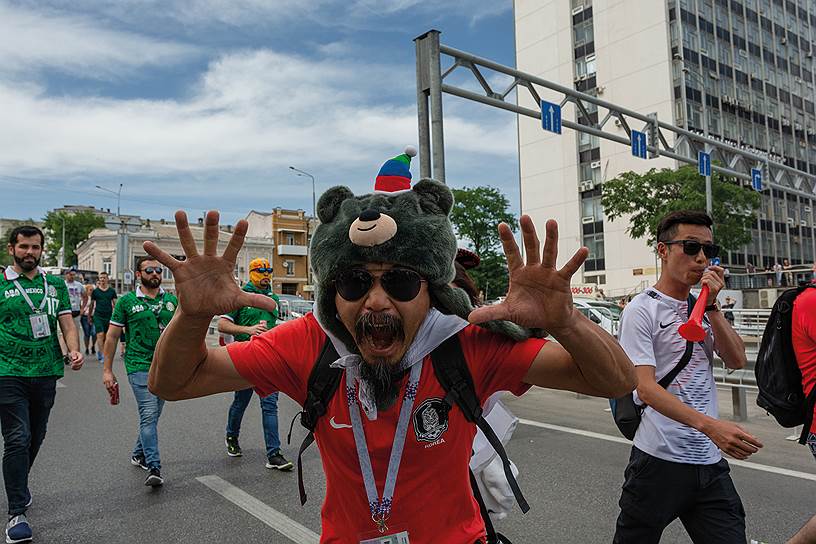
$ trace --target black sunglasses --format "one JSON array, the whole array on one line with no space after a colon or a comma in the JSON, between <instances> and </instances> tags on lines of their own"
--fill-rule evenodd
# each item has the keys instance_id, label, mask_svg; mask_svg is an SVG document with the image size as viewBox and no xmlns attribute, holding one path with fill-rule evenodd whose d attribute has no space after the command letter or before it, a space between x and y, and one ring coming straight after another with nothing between
<instances>
[{"instance_id":1,"label":"black sunglasses","mask_svg":"<svg viewBox=\"0 0 816 544\"><path fill-rule=\"evenodd\" d=\"M143 273L151 274L155 273L156 274L162 274L163 270L163 268L159 266L155 267L147 267L142 270Z\"/></svg>"},{"instance_id":2,"label":"black sunglasses","mask_svg":"<svg viewBox=\"0 0 816 544\"><path fill-rule=\"evenodd\" d=\"M706 258L711 259L717 257L720 251L720 246L712 243L703 243L693 240L676 240L663 242L665 245L682 244L684 253L690 256L695 256L700 252L701 248Z\"/></svg>"},{"instance_id":3,"label":"black sunglasses","mask_svg":"<svg viewBox=\"0 0 816 544\"><path fill-rule=\"evenodd\" d=\"M422 282L426 281L415 271L402 268L393 268L383 273L379 278L380 284L390 297L401 302L407 302L414 299L420 292ZM374 284L375 277L364 269L348 269L337 274L334 284L337 291L343 299L353 302L358 300L365 296Z\"/></svg>"}]
</instances>

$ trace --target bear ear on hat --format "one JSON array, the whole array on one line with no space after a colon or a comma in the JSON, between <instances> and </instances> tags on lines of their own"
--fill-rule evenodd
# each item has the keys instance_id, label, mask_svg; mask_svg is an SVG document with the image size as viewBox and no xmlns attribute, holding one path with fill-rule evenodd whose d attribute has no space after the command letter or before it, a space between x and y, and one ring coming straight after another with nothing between
<instances>
[{"instance_id":1,"label":"bear ear on hat","mask_svg":"<svg viewBox=\"0 0 816 544\"><path fill-rule=\"evenodd\" d=\"M317 204L317 213L319 220L323 223L328 223L332 222L340 208L343 201L355 196L348 187L342 186L336 186L329 189L322 194Z\"/></svg>"},{"instance_id":2,"label":"bear ear on hat","mask_svg":"<svg viewBox=\"0 0 816 544\"><path fill-rule=\"evenodd\" d=\"M413 191L419 195L419 202L423 211L446 216L450 213L453 205L453 197L452 193L448 187L436 181L429 179L422 179L413 187Z\"/></svg>"}]
</instances>

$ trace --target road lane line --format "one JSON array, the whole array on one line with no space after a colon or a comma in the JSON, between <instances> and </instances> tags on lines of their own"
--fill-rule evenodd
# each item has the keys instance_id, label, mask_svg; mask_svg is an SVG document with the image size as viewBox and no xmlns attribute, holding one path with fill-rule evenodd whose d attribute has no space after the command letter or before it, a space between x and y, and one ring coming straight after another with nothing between
<instances>
[{"instance_id":1,"label":"road lane line","mask_svg":"<svg viewBox=\"0 0 816 544\"><path fill-rule=\"evenodd\" d=\"M318 544L320 536L237 487L215 475L208 475L195 478L201 483L252 515L285 537L298 544Z\"/></svg>"},{"instance_id":2,"label":"road lane line","mask_svg":"<svg viewBox=\"0 0 816 544\"><path fill-rule=\"evenodd\" d=\"M622 444L631 445L632 442L624 438L605 434L535 421L527 419L519 419L519 423L540 428L568 433ZM743 461L727 458L729 465L738 466L755 470L797 478L805 480L816 481L816 474L751 462Z\"/></svg>"}]
</instances>

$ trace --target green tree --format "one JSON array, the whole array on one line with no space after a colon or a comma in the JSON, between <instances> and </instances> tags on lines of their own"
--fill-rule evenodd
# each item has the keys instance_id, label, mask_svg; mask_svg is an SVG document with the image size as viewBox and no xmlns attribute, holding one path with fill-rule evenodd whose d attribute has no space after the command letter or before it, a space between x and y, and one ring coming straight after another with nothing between
<instances>
[{"instance_id":1,"label":"green tree","mask_svg":"<svg viewBox=\"0 0 816 544\"><path fill-rule=\"evenodd\" d=\"M46 247L48 255L48 264L52 265L56 264L59 251L62 245L63 221L65 228L65 250L64 261L65 265L76 265L75 249L82 241L86 240L92 229L104 227L105 223L104 218L90 211L69 212L52 210L48 212L44 219L44 226L48 233L46 243Z\"/></svg>"},{"instance_id":2,"label":"green tree","mask_svg":"<svg viewBox=\"0 0 816 544\"><path fill-rule=\"evenodd\" d=\"M633 238L646 237L648 245L656 244L656 232L660 218L671 211L686 209L705 210L705 178L699 175L694 166L684 166L677 170L667 169L652 169L645 173L626 172L603 184L602 204L606 217L613 221L625 215L630 215L630 225L626 232ZM761 200L759 194L742 186L715 172L711 175L712 193L712 216L717 243L727 250L735 250L750 241L750 228L756 222L755 211L759 208Z\"/></svg>"},{"instance_id":3,"label":"green tree","mask_svg":"<svg viewBox=\"0 0 816 544\"><path fill-rule=\"evenodd\" d=\"M499 223L504 222L515 232L517 228L517 220L509 210L510 204L507 198L497 189L486 185L472 188L452 189L455 201L450 217L457 236L468 244L481 258L480 266L468 272L479 289L484 292L485 300L504 295L507 291L509 278L505 260L498 235L497 228Z\"/></svg>"}]
</instances>

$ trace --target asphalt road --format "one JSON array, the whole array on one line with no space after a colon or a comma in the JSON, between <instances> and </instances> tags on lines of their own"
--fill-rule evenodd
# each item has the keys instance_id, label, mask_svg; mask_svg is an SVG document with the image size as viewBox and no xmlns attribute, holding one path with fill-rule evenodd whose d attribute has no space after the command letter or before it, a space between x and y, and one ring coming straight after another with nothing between
<instances>
[{"instance_id":1,"label":"asphalt road","mask_svg":"<svg viewBox=\"0 0 816 544\"><path fill-rule=\"evenodd\" d=\"M137 427L136 405L119 362L116 367L122 388L122 404L113 408L101 383L101 365L91 360L81 372L67 374L58 390L46 440L30 477L34 503L28 514L38 543L143 543L258 542L271 543L312 542L320 527L319 512L324 486L319 457L314 445L303 459L309 503L303 508L299 505L296 472L282 473L265 469L259 405L254 399L246 413L241 439L243 458L227 458L223 442L225 421L231 394L167 404L160 422L160 445L166 485L155 490L143 486L144 472L128 462ZM515 543L580 543L611 542L623 469L630 447L619 441L603 399L579 398L574 394L535 389L520 399L507 400L518 417L557 427L543 428L529 424L520 425L507 450L523 472L519 481L533 509L526 516L515 512L498 526ZM788 475L734 465L732 473L748 514L748 538L770 543L782 542L816 511L814 461L805 448L783 439L790 431L777 427L755 408L746 426L765 441L766 448L750 460L756 464L799 471ZM282 439L298 408L290 399L280 396L280 424ZM689 542L681 526L676 523L667 529L663 543ZM297 422L291 446L284 445L284 453L293 461L304 432ZM602 436L576 434L588 431Z\"/></svg>"}]
</instances>

